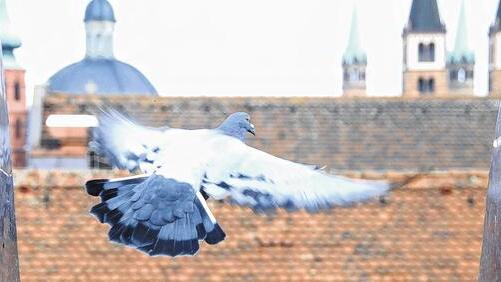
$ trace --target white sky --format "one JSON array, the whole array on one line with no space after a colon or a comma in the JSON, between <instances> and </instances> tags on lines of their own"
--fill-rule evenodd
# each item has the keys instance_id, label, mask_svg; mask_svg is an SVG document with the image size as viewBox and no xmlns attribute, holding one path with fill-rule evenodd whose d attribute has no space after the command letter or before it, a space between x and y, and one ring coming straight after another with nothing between
<instances>
[{"instance_id":1,"label":"white sky","mask_svg":"<svg viewBox=\"0 0 501 282\"><path fill-rule=\"evenodd\" d=\"M147 76L161 95L310 95L339 96L342 92L341 58L347 43L353 0L120 0L111 0L117 20L115 36L115 54L117 58L135 66ZM44 83L54 73L63 67L83 58L85 50L84 13L88 0L6 0L13 28L23 41L23 45L16 53L18 60L27 71L27 93L32 95L34 85ZM358 0L361 39L368 56L368 93L373 96L395 96L401 93L402 48L401 34L408 17L411 0ZM498 0L466 0L469 25L469 42L477 57L475 88L476 95L487 95L488 26L494 21ZM460 0L439 0L440 14L448 29L448 50L453 47L460 4Z\"/></svg>"}]
</instances>

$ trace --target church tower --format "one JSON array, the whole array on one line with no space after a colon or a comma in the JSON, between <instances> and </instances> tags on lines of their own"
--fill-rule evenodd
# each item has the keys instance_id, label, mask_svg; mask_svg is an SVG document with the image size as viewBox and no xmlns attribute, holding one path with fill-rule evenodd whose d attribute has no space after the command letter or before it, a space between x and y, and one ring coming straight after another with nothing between
<instances>
[{"instance_id":1,"label":"church tower","mask_svg":"<svg viewBox=\"0 0 501 282\"><path fill-rule=\"evenodd\" d=\"M447 95L448 91L448 83L446 67L446 31L445 26L441 21L436 0L413 0L409 20L403 32L403 50L404 58L403 81L403 96L410 97L439 96Z\"/></svg>"},{"instance_id":2,"label":"church tower","mask_svg":"<svg viewBox=\"0 0 501 282\"><path fill-rule=\"evenodd\" d=\"M11 32L9 19L6 6L6 0L0 0L0 40L2 44L2 50L3 56L2 60L5 71L5 83L7 100L9 113L10 133L10 140L12 152L12 161L14 167L22 167L26 165L26 154L25 150L26 140L26 127L27 115L25 89L25 71L18 63L14 55L14 50L22 45L19 38Z\"/></svg>"},{"instance_id":3,"label":"church tower","mask_svg":"<svg viewBox=\"0 0 501 282\"><path fill-rule=\"evenodd\" d=\"M358 23L357 8L354 7L353 11L348 43L348 45L343 56L342 64L343 70L343 96L354 97L366 96L366 74L367 58L366 53L361 49L359 38Z\"/></svg>"},{"instance_id":4,"label":"church tower","mask_svg":"<svg viewBox=\"0 0 501 282\"><path fill-rule=\"evenodd\" d=\"M458 24L454 49L448 56L447 63L447 67L449 75L449 91L451 95L469 96L473 96L473 87L474 75L475 57L474 52L471 51L468 45L468 32L465 7L465 2L462 0Z\"/></svg>"},{"instance_id":5,"label":"church tower","mask_svg":"<svg viewBox=\"0 0 501 282\"><path fill-rule=\"evenodd\" d=\"M498 8L495 20L491 26L489 32L489 95L492 96L501 97L501 0L498 5Z\"/></svg>"}]
</instances>

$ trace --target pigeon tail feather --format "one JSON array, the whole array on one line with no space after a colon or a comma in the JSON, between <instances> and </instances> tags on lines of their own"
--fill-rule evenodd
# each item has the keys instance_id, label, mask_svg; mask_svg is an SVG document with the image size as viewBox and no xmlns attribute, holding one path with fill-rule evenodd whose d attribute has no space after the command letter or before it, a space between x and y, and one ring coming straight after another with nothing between
<instances>
[{"instance_id":1,"label":"pigeon tail feather","mask_svg":"<svg viewBox=\"0 0 501 282\"><path fill-rule=\"evenodd\" d=\"M212 215L200 193L192 198L192 210L188 207L189 212L180 212L180 208L186 206L186 202L168 209L168 208L154 210L154 205L164 207L174 202L160 201L179 194L167 194L172 190L179 189L175 185L180 183L173 180L156 175L113 180L103 179L87 181L86 188L88 194L101 197L101 202L93 207L90 212L102 223L108 223L111 227L108 235L110 240L140 250L151 256L168 255L166 256L195 255L199 249L199 240L204 240L209 244L216 244L225 239L225 234ZM189 196L189 191L181 197ZM159 187L162 191L158 192Z\"/></svg>"}]
</instances>

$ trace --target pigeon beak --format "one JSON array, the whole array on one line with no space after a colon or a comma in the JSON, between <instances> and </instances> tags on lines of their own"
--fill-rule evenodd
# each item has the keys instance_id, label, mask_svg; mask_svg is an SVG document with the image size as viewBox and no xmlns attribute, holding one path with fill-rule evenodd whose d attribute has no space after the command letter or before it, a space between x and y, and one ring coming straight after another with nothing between
<instances>
[{"instance_id":1,"label":"pigeon beak","mask_svg":"<svg viewBox=\"0 0 501 282\"><path fill-rule=\"evenodd\" d=\"M255 136L256 135L255 132L255 127L251 122L250 127L248 130L248 132Z\"/></svg>"}]
</instances>

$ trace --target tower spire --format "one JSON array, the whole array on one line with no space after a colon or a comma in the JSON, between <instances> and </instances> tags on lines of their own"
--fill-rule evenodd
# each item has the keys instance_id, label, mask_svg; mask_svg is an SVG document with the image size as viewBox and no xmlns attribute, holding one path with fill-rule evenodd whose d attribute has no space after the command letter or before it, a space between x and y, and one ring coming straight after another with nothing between
<instances>
[{"instance_id":1,"label":"tower spire","mask_svg":"<svg viewBox=\"0 0 501 282\"><path fill-rule=\"evenodd\" d=\"M351 24L348 42L348 44L343 56L343 64L351 64L355 62L363 63L367 61L366 53L362 49L360 45L359 31L358 22L358 11L356 6L354 6L352 14Z\"/></svg>"},{"instance_id":2,"label":"tower spire","mask_svg":"<svg viewBox=\"0 0 501 282\"><path fill-rule=\"evenodd\" d=\"M449 74L449 91L451 95L468 96L473 96L475 55L469 48L468 43L468 32L466 14L465 5L465 1L462 0L459 16L454 50L448 54L447 66Z\"/></svg>"},{"instance_id":3,"label":"tower spire","mask_svg":"<svg viewBox=\"0 0 501 282\"><path fill-rule=\"evenodd\" d=\"M342 64L343 68L343 95L352 97L357 96L366 96L366 74L367 58L366 53L362 50L359 38L358 21L358 13L356 3L353 9L348 44L343 56Z\"/></svg>"},{"instance_id":4,"label":"tower spire","mask_svg":"<svg viewBox=\"0 0 501 282\"><path fill-rule=\"evenodd\" d=\"M472 61L474 60L474 56L473 52L469 49L468 38L468 31L466 13L465 6L465 2L466 1L462 0L461 5L458 23L456 35L456 39L454 49L450 56L450 60L459 61L461 60Z\"/></svg>"},{"instance_id":5,"label":"tower spire","mask_svg":"<svg viewBox=\"0 0 501 282\"><path fill-rule=\"evenodd\" d=\"M6 0L0 0L0 38L2 45L3 59L4 67L7 69L16 69L20 68L15 58L13 50L21 46L21 41L11 30L10 20L8 14L6 4Z\"/></svg>"},{"instance_id":6,"label":"tower spire","mask_svg":"<svg viewBox=\"0 0 501 282\"><path fill-rule=\"evenodd\" d=\"M430 33L445 32L445 25L441 22L438 6L436 0L413 0L408 24L406 28L406 32L417 32Z\"/></svg>"}]
</instances>

